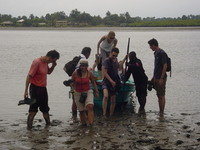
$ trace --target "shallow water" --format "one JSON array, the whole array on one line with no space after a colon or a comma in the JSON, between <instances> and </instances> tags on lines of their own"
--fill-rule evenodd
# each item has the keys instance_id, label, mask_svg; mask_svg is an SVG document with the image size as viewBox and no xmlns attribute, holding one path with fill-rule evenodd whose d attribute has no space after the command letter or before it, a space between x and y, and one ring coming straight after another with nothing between
<instances>
[{"instance_id":1,"label":"shallow water","mask_svg":"<svg viewBox=\"0 0 200 150\"><path fill-rule=\"evenodd\" d=\"M85 46L89 46L92 48L92 52L89 62L92 65L94 61L94 56L96 52L96 45L101 36L105 35L110 30L61 30L0 30L0 59L1 57L0 74L0 93L0 115L1 125L4 129L8 126L14 130L20 128L25 129L28 106L27 105L17 106L19 100L23 99L23 95L26 76L33 59L45 55L47 51L54 49L58 50L62 57L58 60L58 64L54 71L48 78L48 87L50 111L52 120L57 120L61 121L61 129L66 124L70 124L71 113L71 100L68 95L69 88L67 88L61 83L68 78L62 69L65 63L75 56L80 54L81 49ZM137 55L142 61L148 77L151 78L153 69L153 53L149 48L147 41L152 38L158 39L161 48L165 50L172 59L172 78L169 77L167 83L166 106L166 116L178 116L182 113L190 114L192 116L187 118L188 124L191 120L192 123L200 119L200 103L199 99L200 95L199 91L200 87L199 81L200 75L199 61L200 53L200 30L143 30L145 31L139 30L115 30L118 41L118 46L120 50L119 59L122 59L126 53L128 37L131 37L130 51L132 50L136 51ZM148 92L146 108L147 116L155 119L153 114L158 112L158 107L157 98L154 91ZM42 119L41 113L37 113L35 126L40 128L41 123L38 120ZM138 108L138 104L135 100L136 106L136 113ZM15 124L21 124L20 126ZM52 139L55 137L49 137Z\"/></svg>"}]
</instances>

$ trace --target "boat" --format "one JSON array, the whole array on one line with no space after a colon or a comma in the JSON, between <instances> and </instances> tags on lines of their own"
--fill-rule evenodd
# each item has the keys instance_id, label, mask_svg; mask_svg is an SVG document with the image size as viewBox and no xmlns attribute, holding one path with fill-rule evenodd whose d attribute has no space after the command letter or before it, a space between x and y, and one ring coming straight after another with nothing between
<instances>
[{"instance_id":1,"label":"boat","mask_svg":"<svg viewBox=\"0 0 200 150\"><path fill-rule=\"evenodd\" d=\"M127 104L131 99L132 95L135 91L135 85L133 81L132 80L128 80L128 81L124 83L122 81L122 85L121 88L118 93L116 97L116 105L118 105ZM97 86L99 93L99 97L98 99L95 95L94 98L94 106L101 108L102 108L103 93L102 84L102 80L96 80ZM108 105L110 105L110 100L108 100ZM93 89L94 91L94 89L91 85L91 89Z\"/></svg>"}]
</instances>

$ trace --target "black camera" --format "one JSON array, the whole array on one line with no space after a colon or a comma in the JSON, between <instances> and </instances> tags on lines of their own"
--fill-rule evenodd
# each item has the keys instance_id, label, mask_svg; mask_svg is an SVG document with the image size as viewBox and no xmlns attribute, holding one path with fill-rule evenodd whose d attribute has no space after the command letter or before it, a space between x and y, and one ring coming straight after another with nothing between
<instances>
[{"instance_id":1,"label":"black camera","mask_svg":"<svg viewBox=\"0 0 200 150\"><path fill-rule=\"evenodd\" d=\"M154 85L153 81L148 81L147 88L150 92L152 89L153 87L154 89Z\"/></svg>"},{"instance_id":2,"label":"black camera","mask_svg":"<svg viewBox=\"0 0 200 150\"><path fill-rule=\"evenodd\" d=\"M63 84L66 86L70 86L71 84L72 82L73 84L73 80L71 79L63 81Z\"/></svg>"},{"instance_id":3,"label":"black camera","mask_svg":"<svg viewBox=\"0 0 200 150\"><path fill-rule=\"evenodd\" d=\"M82 92L79 100L80 103L85 103L87 97L87 93L83 92L83 94Z\"/></svg>"}]
</instances>

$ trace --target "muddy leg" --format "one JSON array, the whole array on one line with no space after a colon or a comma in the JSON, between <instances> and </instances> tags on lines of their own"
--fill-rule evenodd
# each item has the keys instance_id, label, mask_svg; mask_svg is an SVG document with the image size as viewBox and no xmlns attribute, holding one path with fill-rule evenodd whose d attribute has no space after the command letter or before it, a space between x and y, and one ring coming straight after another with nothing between
<instances>
[{"instance_id":1,"label":"muddy leg","mask_svg":"<svg viewBox=\"0 0 200 150\"><path fill-rule=\"evenodd\" d=\"M29 112L29 114L27 120L27 128L28 130L32 129L33 121L35 116L37 112Z\"/></svg>"},{"instance_id":2,"label":"muddy leg","mask_svg":"<svg viewBox=\"0 0 200 150\"><path fill-rule=\"evenodd\" d=\"M45 120L46 124L46 125L50 125L50 120L49 113L43 113L43 116Z\"/></svg>"}]
</instances>

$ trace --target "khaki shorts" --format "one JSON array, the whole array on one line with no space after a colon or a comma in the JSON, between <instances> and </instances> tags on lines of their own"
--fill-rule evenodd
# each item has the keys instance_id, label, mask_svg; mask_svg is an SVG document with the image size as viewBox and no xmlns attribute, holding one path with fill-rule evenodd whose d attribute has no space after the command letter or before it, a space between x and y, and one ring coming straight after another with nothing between
<instances>
[{"instance_id":1,"label":"khaki shorts","mask_svg":"<svg viewBox=\"0 0 200 150\"><path fill-rule=\"evenodd\" d=\"M80 92L76 92L75 90L74 95L74 99L77 106L77 108L79 111L83 111L86 110L86 106L89 104L90 104L94 105L93 98L94 98L93 91L94 90L89 90L87 93L87 97L85 103L80 103L79 101L81 93Z\"/></svg>"},{"instance_id":2,"label":"khaki shorts","mask_svg":"<svg viewBox=\"0 0 200 150\"><path fill-rule=\"evenodd\" d=\"M165 79L162 80L164 80L164 84L160 85L159 83L159 79L155 79L154 82L154 86L157 93L157 96L165 96L166 83L167 79L166 77Z\"/></svg>"}]
</instances>

